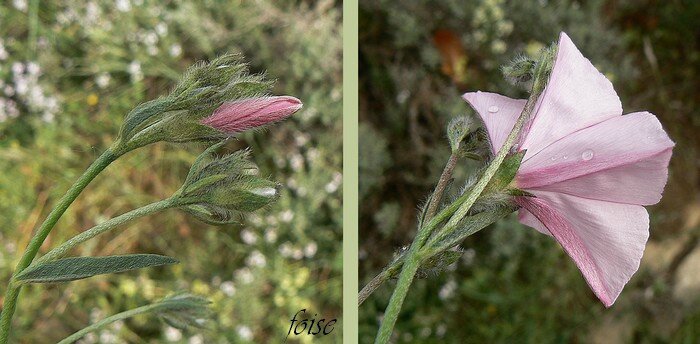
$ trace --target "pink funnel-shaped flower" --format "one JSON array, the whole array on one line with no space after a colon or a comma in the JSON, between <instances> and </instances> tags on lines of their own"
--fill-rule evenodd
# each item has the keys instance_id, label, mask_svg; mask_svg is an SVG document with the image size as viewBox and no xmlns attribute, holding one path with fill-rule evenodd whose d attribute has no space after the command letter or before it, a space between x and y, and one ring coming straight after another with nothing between
<instances>
[{"instance_id":1,"label":"pink funnel-shaped flower","mask_svg":"<svg viewBox=\"0 0 700 344\"><path fill-rule=\"evenodd\" d=\"M202 120L202 124L210 126L225 133L230 135L238 133L282 120L288 117L303 107L299 99L289 96L268 96L246 99L222 104L213 114Z\"/></svg>"},{"instance_id":2,"label":"pink funnel-shaped flower","mask_svg":"<svg viewBox=\"0 0 700 344\"><path fill-rule=\"evenodd\" d=\"M611 83L583 56L565 33L561 33L556 59L549 81L520 137L517 148L527 151L515 180L518 188L528 191L537 197L519 197L515 200L522 207L519 213L520 222L555 238L577 265L590 287L607 308L611 306L639 266L649 234L649 217L644 205L652 205L659 201L668 176L668 166L674 145L655 116L647 112L638 112L622 116L621 103ZM463 98L477 111L485 124L493 153L500 149L525 105L525 100L511 99L494 93L477 92L464 94Z\"/></svg>"}]
</instances>

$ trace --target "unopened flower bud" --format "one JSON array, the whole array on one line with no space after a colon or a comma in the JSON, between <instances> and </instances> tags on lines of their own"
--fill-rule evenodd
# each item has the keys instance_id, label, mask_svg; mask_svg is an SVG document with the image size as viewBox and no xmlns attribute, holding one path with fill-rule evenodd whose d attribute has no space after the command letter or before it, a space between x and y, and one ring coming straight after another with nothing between
<instances>
[{"instance_id":1,"label":"unopened flower bud","mask_svg":"<svg viewBox=\"0 0 700 344\"><path fill-rule=\"evenodd\" d=\"M160 141L175 142L182 142L219 139L286 118L301 107L301 101L292 97L273 97L265 95L273 83L265 80L263 75L249 74L247 66L238 55L229 54L216 59L207 64L201 63L190 68L175 88L169 95L142 104L129 113L120 131L118 140L114 148L115 153L122 154L136 148Z\"/></svg>"},{"instance_id":2,"label":"unopened flower bud","mask_svg":"<svg viewBox=\"0 0 700 344\"><path fill-rule=\"evenodd\" d=\"M279 184L257 176L257 166L249 160L247 151L238 151L222 157L216 157L215 152L226 142L222 142L210 147L196 159L182 187L175 196L182 208L201 220L215 224L229 223L235 220L235 214L239 212L249 212L254 211L271 203L279 197Z\"/></svg>"},{"instance_id":3,"label":"unopened flower bud","mask_svg":"<svg viewBox=\"0 0 700 344\"><path fill-rule=\"evenodd\" d=\"M474 130L474 124L471 118L466 116L460 116L452 119L449 123L447 127L447 133L452 152L456 152L460 147L461 142L465 139L470 132Z\"/></svg>"},{"instance_id":4,"label":"unopened flower bud","mask_svg":"<svg viewBox=\"0 0 700 344\"><path fill-rule=\"evenodd\" d=\"M525 83L532 80L535 67L536 61L529 58L521 55L516 57L509 63L501 67L501 70L506 80L514 84Z\"/></svg>"},{"instance_id":5,"label":"unopened flower bud","mask_svg":"<svg viewBox=\"0 0 700 344\"><path fill-rule=\"evenodd\" d=\"M223 104L210 116L202 120L202 123L218 130L228 135L242 132L251 129L261 127L267 124L277 122L288 117L297 111L303 106L299 99L289 96L269 96L267 97L251 98Z\"/></svg>"}]
</instances>

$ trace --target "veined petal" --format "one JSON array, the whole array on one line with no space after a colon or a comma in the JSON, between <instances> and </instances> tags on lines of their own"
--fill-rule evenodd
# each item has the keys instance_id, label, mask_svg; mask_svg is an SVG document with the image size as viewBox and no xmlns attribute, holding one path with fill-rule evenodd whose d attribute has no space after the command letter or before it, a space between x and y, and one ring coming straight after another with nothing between
<instances>
[{"instance_id":1,"label":"veined petal","mask_svg":"<svg viewBox=\"0 0 700 344\"><path fill-rule=\"evenodd\" d=\"M542 191L531 191L538 197L518 197L518 203L535 216L547 229L574 261L593 291L606 307L611 306L618 297L624 286L638 269L649 234L649 223L648 214L642 206L594 200L558 193Z\"/></svg>"},{"instance_id":2,"label":"veined petal","mask_svg":"<svg viewBox=\"0 0 700 344\"><path fill-rule=\"evenodd\" d=\"M644 205L652 205L659 202L668 177L668 166L673 150L669 148L659 153L630 164L619 166L545 186L529 189L534 190L553 191L586 198L622 203Z\"/></svg>"},{"instance_id":3,"label":"veined petal","mask_svg":"<svg viewBox=\"0 0 700 344\"><path fill-rule=\"evenodd\" d=\"M502 146L522 111L527 100L514 99L494 93L484 92L479 91L477 92L464 93L463 97L479 115L484 123L489 136L492 151L496 153Z\"/></svg>"},{"instance_id":4,"label":"veined petal","mask_svg":"<svg viewBox=\"0 0 700 344\"><path fill-rule=\"evenodd\" d=\"M518 214L518 218L519 222L534 229L543 234L550 236L552 235L543 223L538 219L530 212L524 208L520 208Z\"/></svg>"},{"instance_id":5,"label":"veined petal","mask_svg":"<svg viewBox=\"0 0 700 344\"><path fill-rule=\"evenodd\" d=\"M557 55L549 81L535 108L534 115L525 127L525 135L520 147L528 149L525 159L536 154L553 142L572 133L610 118L622 115L622 108L620 100L609 80L595 68L589 60L583 56L568 36L562 32L559 39Z\"/></svg>"},{"instance_id":6,"label":"veined petal","mask_svg":"<svg viewBox=\"0 0 700 344\"><path fill-rule=\"evenodd\" d=\"M520 189L557 191L583 197L609 201L649 205L658 202L666 182L668 162L674 145L655 116L647 112L640 112L610 119L585 129L576 132L556 142L523 162L516 178L517 185Z\"/></svg>"}]
</instances>

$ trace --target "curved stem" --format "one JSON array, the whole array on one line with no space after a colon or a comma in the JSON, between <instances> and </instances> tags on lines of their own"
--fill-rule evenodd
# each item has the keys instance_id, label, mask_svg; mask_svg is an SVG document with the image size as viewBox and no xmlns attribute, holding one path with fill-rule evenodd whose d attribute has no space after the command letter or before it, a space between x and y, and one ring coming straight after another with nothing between
<instances>
[{"instance_id":1,"label":"curved stem","mask_svg":"<svg viewBox=\"0 0 700 344\"><path fill-rule=\"evenodd\" d=\"M69 344L73 343L87 334L101 328L114 322L135 316L140 314L147 313L162 307L161 302L140 307L115 314L80 330L60 341L58 344Z\"/></svg>"},{"instance_id":2,"label":"curved stem","mask_svg":"<svg viewBox=\"0 0 700 344\"><path fill-rule=\"evenodd\" d=\"M385 282L392 278L393 275L394 277L401 267L404 261L404 256L394 260L389 266L385 268L369 282L364 286L358 295L358 307L378 288Z\"/></svg>"},{"instance_id":3,"label":"curved stem","mask_svg":"<svg viewBox=\"0 0 700 344\"><path fill-rule=\"evenodd\" d=\"M4 301L4 306L0 320L0 344L5 344L8 340L12 317L16 308L17 301L21 286L14 284L14 277L30 265L45 240L59 219L70 205L90 182L112 162L118 157L111 149L107 149L102 155L95 160L59 201L47 217L29 243L15 270L6 290Z\"/></svg>"},{"instance_id":4,"label":"curved stem","mask_svg":"<svg viewBox=\"0 0 700 344\"><path fill-rule=\"evenodd\" d=\"M89 229L71 238L62 244L56 247L38 259L33 265L57 259L62 257L73 248L82 243L132 220L175 206L176 204L171 197L133 210L113 218Z\"/></svg>"},{"instance_id":5,"label":"curved stem","mask_svg":"<svg viewBox=\"0 0 700 344\"><path fill-rule=\"evenodd\" d=\"M442 196L451 177L459 157L458 154L452 153L445 166L435 189L429 203L424 220L429 221L433 216L442 200Z\"/></svg>"}]
</instances>

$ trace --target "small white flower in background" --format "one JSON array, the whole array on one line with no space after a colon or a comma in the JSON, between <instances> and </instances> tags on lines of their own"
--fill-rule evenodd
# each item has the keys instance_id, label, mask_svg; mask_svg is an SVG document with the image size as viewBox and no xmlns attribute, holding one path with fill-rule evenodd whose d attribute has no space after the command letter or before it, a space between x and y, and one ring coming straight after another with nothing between
<instances>
[{"instance_id":1,"label":"small white flower in background","mask_svg":"<svg viewBox=\"0 0 700 344\"><path fill-rule=\"evenodd\" d=\"M334 173L333 178L327 185L326 183L325 189L328 193L332 193L338 190L342 182L342 174L338 172Z\"/></svg>"},{"instance_id":2,"label":"small white flower in background","mask_svg":"<svg viewBox=\"0 0 700 344\"><path fill-rule=\"evenodd\" d=\"M272 226L276 226L278 223L278 221L276 217L272 215L268 215L265 220L268 225Z\"/></svg>"},{"instance_id":3,"label":"small white flower in background","mask_svg":"<svg viewBox=\"0 0 700 344\"><path fill-rule=\"evenodd\" d=\"M23 12L27 11L28 5L26 0L13 0L13 6L18 10Z\"/></svg>"},{"instance_id":4,"label":"small white flower in background","mask_svg":"<svg viewBox=\"0 0 700 344\"><path fill-rule=\"evenodd\" d=\"M182 339L182 332L176 328L168 326L165 330L165 336L167 341L173 342L178 341Z\"/></svg>"},{"instance_id":5,"label":"small white flower in background","mask_svg":"<svg viewBox=\"0 0 700 344\"><path fill-rule=\"evenodd\" d=\"M9 55L5 48L5 47L2 40L0 40L0 61L3 60L5 60Z\"/></svg>"},{"instance_id":6,"label":"small white flower in background","mask_svg":"<svg viewBox=\"0 0 700 344\"><path fill-rule=\"evenodd\" d=\"M436 335L439 337L441 337L445 335L447 331L447 326L444 324L439 324L436 330Z\"/></svg>"},{"instance_id":7,"label":"small white flower in background","mask_svg":"<svg viewBox=\"0 0 700 344\"><path fill-rule=\"evenodd\" d=\"M285 223L289 223L293 220L294 216L294 213L290 210L288 209L279 214L280 220Z\"/></svg>"},{"instance_id":8,"label":"small white flower in background","mask_svg":"<svg viewBox=\"0 0 700 344\"><path fill-rule=\"evenodd\" d=\"M26 95L29 90L29 85L27 79L26 79L20 74L16 74L14 80L16 93L22 96Z\"/></svg>"},{"instance_id":9,"label":"small white flower in background","mask_svg":"<svg viewBox=\"0 0 700 344\"><path fill-rule=\"evenodd\" d=\"M122 329L124 325L124 321L122 320L117 320L119 321L115 321L112 325L113 330L116 332L118 332Z\"/></svg>"},{"instance_id":10,"label":"small white flower in background","mask_svg":"<svg viewBox=\"0 0 700 344\"><path fill-rule=\"evenodd\" d=\"M236 330L239 337L244 340L249 341L253 339L253 333L250 327L242 325L237 327Z\"/></svg>"},{"instance_id":11,"label":"small white flower in background","mask_svg":"<svg viewBox=\"0 0 700 344\"><path fill-rule=\"evenodd\" d=\"M300 171L303 166L304 161L303 156L297 153L293 154L289 161L291 168L295 171Z\"/></svg>"},{"instance_id":12,"label":"small white flower in background","mask_svg":"<svg viewBox=\"0 0 700 344\"><path fill-rule=\"evenodd\" d=\"M100 334L99 338L99 342L103 344L110 344L117 343L117 337L114 333L107 331L102 331Z\"/></svg>"},{"instance_id":13,"label":"small white flower in background","mask_svg":"<svg viewBox=\"0 0 700 344\"><path fill-rule=\"evenodd\" d=\"M246 229L242 230L240 234L241 238L245 244L251 245L256 243L258 238L256 234L249 230Z\"/></svg>"},{"instance_id":14,"label":"small white flower in background","mask_svg":"<svg viewBox=\"0 0 700 344\"><path fill-rule=\"evenodd\" d=\"M201 334L197 334L197 335L190 337L188 341L188 344L204 344L204 340L202 335Z\"/></svg>"},{"instance_id":15,"label":"small white flower in background","mask_svg":"<svg viewBox=\"0 0 700 344\"><path fill-rule=\"evenodd\" d=\"M106 88L109 84L111 80L111 76L108 72L105 72L98 74L95 80L96 85L100 88Z\"/></svg>"},{"instance_id":16,"label":"small white flower in background","mask_svg":"<svg viewBox=\"0 0 700 344\"><path fill-rule=\"evenodd\" d=\"M155 32L160 36L164 36L166 35L168 31L168 25L162 22L160 23L158 23L155 27Z\"/></svg>"},{"instance_id":17,"label":"small white flower in background","mask_svg":"<svg viewBox=\"0 0 700 344\"><path fill-rule=\"evenodd\" d=\"M462 258L464 265L468 266L473 264L476 255L476 251L471 248L467 248L469 249L464 250Z\"/></svg>"},{"instance_id":18,"label":"small white flower in background","mask_svg":"<svg viewBox=\"0 0 700 344\"><path fill-rule=\"evenodd\" d=\"M19 62L14 62L11 68L14 75L23 74L25 69L24 64L23 64Z\"/></svg>"},{"instance_id":19,"label":"small white flower in background","mask_svg":"<svg viewBox=\"0 0 700 344\"><path fill-rule=\"evenodd\" d=\"M245 267L238 270L234 273L236 279L240 281L240 282L244 284L248 284L252 282L254 278L253 274L252 273L249 268Z\"/></svg>"},{"instance_id":20,"label":"small white flower in background","mask_svg":"<svg viewBox=\"0 0 700 344\"><path fill-rule=\"evenodd\" d=\"M231 297L236 294L236 288L233 282L231 281L225 281L221 283L220 288L220 289L226 296Z\"/></svg>"},{"instance_id":21,"label":"small white flower in background","mask_svg":"<svg viewBox=\"0 0 700 344\"><path fill-rule=\"evenodd\" d=\"M265 233L265 241L269 243L273 243L276 242L278 236L276 230L272 229L268 229Z\"/></svg>"},{"instance_id":22,"label":"small white flower in background","mask_svg":"<svg viewBox=\"0 0 700 344\"><path fill-rule=\"evenodd\" d=\"M298 248L293 250L292 257L296 260L300 260L304 257L304 253L302 249L298 249Z\"/></svg>"},{"instance_id":23,"label":"small white flower in background","mask_svg":"<svg viewBox=\"0 0 700 344\"><path fill-rule=\"evenodd\" d=\"M439 298L443 300L445 300L452 297L454 294L457 288L457 283L453 280L449 280L448 282L443 285L438 294Z\"/></svg>"},{"instance_id":24,"label":"small white flower in background","mask_svg":"<svg viewBox=\"0 0 700 344\"><path fill-rule=\"evenodd\" d=\"M26 66L27 73L34 76L34 75L38 75L40 72L40 66L35 62L28 62Z\"/></svg>"},{"instance_id":25,"label":"small white flower in background","mask_svg":"<svg viewBox=\"0 0 700 344\"><path fill-rule=\"evenodd\" d=\"M317 160L320 155L319 150L315 148L309 148L307 152L307 156L309 160L309 161L313 162Z\"/></svg>"},{"instance_id":26,"label":"small white flower in background","mask_svg":"<svg viewBox=\"0 0 700 344\"><path fill-rule=\"evenodd\" d=\"M143 35L143 41L147 46L151 46L155 45L158 41L158 35L154 32L148 32Z\"/></svg>"},{"instance_id":27,"label":"small white flower in background","mask_svg":"<svg viewBox=\"0 0 700 344\"><path fill-rule=\"evenodd\" d=\"M172 57L176 57L180 56L182 52L182 48L181 45L177 44L173 44L170 48L169 52Z\"/></svg>"},{"instance_id":28,"label":"small white flower in background","mask_svg":"<svg viewBox=\"0 0 700 344\"><path fill-rule=\"evenodd\" d=\"M279 246L278 250L281 256L287 258L291 257L294 251L291 243L287 242L285 242Z\"/></svg>"},{"instance_id":29,"label":"small white flower in background","mask_svg":"<svg viewBox=\"0 0 700 344\"><path fill-rule=\"evenodd\" d=\"M300 147L304 146L308 143L309 139L309 135L304 134L302 133L303 134L298 134L295 138L295 144Z\"/></svg>"},{"instance_id":30,"label":"small white flower in background","mask_svg":"<svg viewBox=\"0 0 700 344\"><path fill-rule=\"evenodd\" d=\"M92 308L89 315L90 321L92 323L96 322L102 319L104 316L103 312L98 308Z\"/></svg>"},{"instance_id":31,"label":"small white flower in background","mask_svg":"<svg viewBox=\"0 0 700 344\"><path fill-rule=\"evenodd\" d=\"M264 267L266 264L266 259L264 255L260 252L256 250L250 254L246 260L246 264L249 266L254 267Z\"/></svg>"},{"instance_id":32,"label":"small white flower in background","mask_svg":"<svg viewBox=\"0 0 700 344\"><path fill-rule=\"evenodd\" d=\"M129 0L116 0L115 5L117 9L118 10L122 12L126 12L130 10L131 10L131 4Z\"/></svg>"},{"instance_id":33,"label":"small white flower in background","mask_svg":"<svg viewBox=\"0 0 700 344\"><path fill-rule=\"evenodd\" d=\"M249 214L251 215L247 216L248 221L255 226L261 226L263 223L263 221L261 217L257 214Z\"/></svg>"},{"instance_id":34,"label":"small white flower in background","mask_svg":"<svg viewBox=\"0 0 700 344\"><path fill-rule=\"evenodd\" d=\"M128 66L127 70L130 75L132 82L137 82L142 80L144 76L141 68L141 64L137 61L132 61Z\"/></svg>"},{"instance_id":35,"label":"small white flower in background","mask_svg":"<svg viewBox=\"0 0 700 344\"><path fill-rule=\"evenodd\" d=\"M304 255L308 258L312 258L317 252L318 247L316 243L317 242L310 241L304 248Z\"/></svg>"},{"instance_id":36,"label":"small white flower in background","mask_svg":"<svg viewBox=\"0 0 700 344\"><path fill-rule=\"evenodd\" d=\"M53 121L55 118L54 114L50 112L44 112L41 117L43 122L49 123L53 122Z\"/></svg>"},{"instance_id":37,"label":"small white flower in background","mask_svg":"<svg viewBox=\"0 0 700 344\"><path fill-rule=\"evenodd\" d=\"M87 3L85 8L86 12L86 18L84 18L88 20L91 22L99 16L99 7L97 3L91 1Z\"/></svg>"},{"instance_id":38,"label":"small white flower in background","mask_svg":"<svg viewBox=\"0 0 700 344\"><path fill-rule=\"evenodd\" d=\"M90 344L97 343L97 334L93 332L86 335L80 340L75 343L82 344Z\"/></svg>"}]
</instances>

